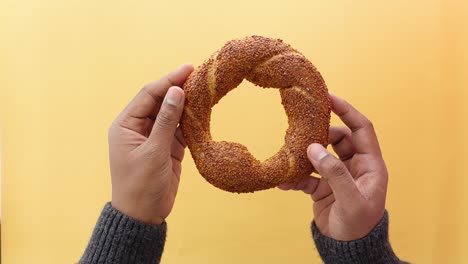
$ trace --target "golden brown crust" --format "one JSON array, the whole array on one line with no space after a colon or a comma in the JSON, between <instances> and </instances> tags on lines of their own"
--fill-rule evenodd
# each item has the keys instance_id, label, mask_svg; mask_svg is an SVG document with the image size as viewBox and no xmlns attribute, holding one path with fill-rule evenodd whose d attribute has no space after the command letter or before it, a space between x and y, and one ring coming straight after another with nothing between
<instances>
[{"instance_id":1,"label":"golden brown crust","mask_svg":"<svg viewBox=\"0 0 468 264\"><path fill-rule=\"evenodd\" d=\"M202 176L215 187L231 192L252 192L274 187L282 183L293 182L311 174L314 169L307 158L306 149L312 143L327 144L330 119L330 105L326 84L317 69L300 53L280 40L256 36L230 41L219 51L214 54L191 74L183 87L186 94L185 108L181 121L181 128L197 167ZM282 100L288 119L289 126L285 136L285 145L272 157L261 163L242 144L223 141L219 142L212 141L210 130L211 108L225 95L240 84L244 78L261 87L279 88Z\"/></svg>"}]
</instances>

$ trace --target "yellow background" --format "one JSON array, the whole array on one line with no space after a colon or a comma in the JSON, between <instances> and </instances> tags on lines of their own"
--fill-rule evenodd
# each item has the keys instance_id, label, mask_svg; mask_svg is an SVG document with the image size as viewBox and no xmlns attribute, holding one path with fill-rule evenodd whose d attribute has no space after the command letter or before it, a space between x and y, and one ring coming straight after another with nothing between
<instances>
[{"instance_id":1,"label":"yellow background","mask_svg":"<svg viewBox=\"0 0 468 264\"><path fill-rule=\"evenodd\" d=\"M390 174L387 207L391 215L390 236L394 249L401 258L417 263L468 263L468 197L464 192L468 185L467 141L468 59L467 4L460 0L326 1L312 0L160 1L2 0L0 8L0 102L3 189L2 222L2 255L4 263L76 263L83 251L102 207L110 198L110 180L107 149L107 129L112 120L145 83L157 78L184 62L199 64L228 40L255 34L281 38L305 54L321 71L331 91L347 99L370 118L376 126ZM311 200L303 194L273 190L241 195L227 193L210 186L196 171L192 158L188 154L183 164L182 181L174 209L168 220L169 229L163 263L321 263L310 236ZM277 151L282 144L286 122L277 90L261 90L245 82L214 107L213 122L213 137L244 143L258 158L265 158Z\"/></svg>"}]
</instances>

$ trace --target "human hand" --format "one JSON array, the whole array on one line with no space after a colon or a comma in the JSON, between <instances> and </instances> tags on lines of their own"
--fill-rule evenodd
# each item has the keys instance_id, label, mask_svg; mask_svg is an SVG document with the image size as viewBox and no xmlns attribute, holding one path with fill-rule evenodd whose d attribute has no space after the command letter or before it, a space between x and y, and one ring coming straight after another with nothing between
<instances>
[{"instance_id":1,"label":"human hand","mask_svg":"<svg viewBox=\"0 0 468 264\"><path fill-rule=\"evenodd\" d=\"M186 146L181 131L177 127L183 110L184 100L184 92L180 87L193 70L192 65L184 65L159 80L145 86L114 121L109 130L109 147L110 165L112 180L112 206L116 209L127 215L146 223L158 225L162 224L171 211L175 200L180 179L181 169L181 164Z\"/></svg>"},{"instance_id":2,"label":"human hand","mask_svg":"<svg viewBox=\"0 0 468 264\"><path fill-rule=\"evenodd\" d=\"M302 190L305 194L310 194L314 203L313 207L315 224L321 233L336 240L347 241L356 240L369 234L382 218L384 214L388 175L375 132L371 122L348 103L335 95L330 95L332 110L344 122L347 127L331 127L329 131L329 142L340 159L338 159L331 154L320 144L313 144L308 147L307 154L317 173L321 174L322 178L306 177L295 183L283 184L277 187L283 190Z\"/></svg>"}]
</instances>

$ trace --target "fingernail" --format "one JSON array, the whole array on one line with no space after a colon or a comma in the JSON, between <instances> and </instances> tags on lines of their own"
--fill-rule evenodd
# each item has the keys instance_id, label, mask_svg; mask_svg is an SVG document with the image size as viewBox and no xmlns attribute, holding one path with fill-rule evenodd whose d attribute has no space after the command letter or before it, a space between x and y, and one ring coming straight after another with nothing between
<instances>
[{"instance_id":1,"label":"fingernail","mask_svg":"<svg viewBox=\"0 0 468 264\"><path fill-rule=\"evenodd\" d=\"M328 155L328 153L324 147L320 144L314 143L309 146L308 151L310 158L315 159L313 160L319 161Z\"/></svg>"},{"instance_id":2,"label":"fingernail","mask_svg":"<svg viewBox=\"0 0 468 264\"><path fill-rule=\"evenodd\" d=\"M165 99L166 103L173 106L177 106L181 103L183 98L183 94L178 87L170 87L166 95Z\"/></svg>"}]
</instances>

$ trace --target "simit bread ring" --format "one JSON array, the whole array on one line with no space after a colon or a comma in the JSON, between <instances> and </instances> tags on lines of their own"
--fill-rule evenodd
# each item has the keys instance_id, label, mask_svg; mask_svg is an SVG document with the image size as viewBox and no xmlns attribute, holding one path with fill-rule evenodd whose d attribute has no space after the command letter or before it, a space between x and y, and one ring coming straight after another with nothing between
<instances>
[{"instance_id":1,"label":"simit bread ring","mask_svg":"<svg viewBox=\"0 0 468 264\"><path fill-rule=\"evenodd\" d=\"M253 36L238 40L229 41L220 51L216 52L190 75L183 87L186 94L186 101L181 123L182 131L198 170L205 179L213 185L226 191L239 193L250 192L271 188L283 183L294 182L312 173L313 168L307 157L306 150L311 143L327 144L330 119L330 103L325 83L319 72L303 55L281 40L257 36ZM225 95L240 84L244 78L258 86L278 88L288 119L289 126L285 136L285 145L272 157L262 162L256 159L244 145L227 141L216 142L212 140L210 129L211 108Z\"/></svg>"}]
</instances>

